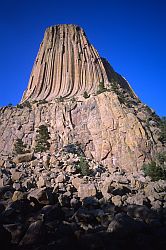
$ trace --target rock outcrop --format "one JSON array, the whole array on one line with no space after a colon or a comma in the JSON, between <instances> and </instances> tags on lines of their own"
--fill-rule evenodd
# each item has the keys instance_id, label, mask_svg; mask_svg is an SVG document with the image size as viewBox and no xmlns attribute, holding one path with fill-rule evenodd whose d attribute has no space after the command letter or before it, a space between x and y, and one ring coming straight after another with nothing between
<instances>
[{"instance_id":1,"label":"rock outcrop","mask_svg":"<svg viewBox=\"0 0 166 250\"><path fill-rule=\"evenodd\" d=\"M79 27L74 25L58 25L47 29L32 70L28 87L23 96L20 104L15 107L5 107L0 109L0 155L2 159L5 159L13 153L15 143L18 138L23 140L29 150L33 151L36 143L36 134L40 125L46 125L50 133L50 154L56 152L63 146L71 144L81 144L82 149L89 158L93 158L97 161L102 163L110 168L114 168L119 167L131 171L139 170L144 162L150 160L156 151L160 150L161 144L158 139L160 131L158 127L159 119L152 110L142 103L135 94L128 83L123 77L116 73L105 59L102 59L94 48L88 41L83 30Z\"/></svg>"}]
</instances>

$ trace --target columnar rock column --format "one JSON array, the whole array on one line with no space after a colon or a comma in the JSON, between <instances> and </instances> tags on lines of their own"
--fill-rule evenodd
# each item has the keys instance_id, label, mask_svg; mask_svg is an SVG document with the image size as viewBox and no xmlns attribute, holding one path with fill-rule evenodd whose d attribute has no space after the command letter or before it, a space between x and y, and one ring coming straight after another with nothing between
<instances>
[{"instance_id":1,"label":"columnar rock column","mask_svg":"<svg viewBox=\"0 0 166 250\"><path fill-rule=\"evenodd\" d=\"M40 100L44 99L48 101L60 96L65 97L70 97L83 94L85 90L90 94L95 92L100 82L108 83L108 77L101 58L93 46L89 43L83 30L83 29L75 25L56 25L58 26L49 27L46 31L33 67L28 86L21 101L30 100Z\"/></svg>"}]
</instances>

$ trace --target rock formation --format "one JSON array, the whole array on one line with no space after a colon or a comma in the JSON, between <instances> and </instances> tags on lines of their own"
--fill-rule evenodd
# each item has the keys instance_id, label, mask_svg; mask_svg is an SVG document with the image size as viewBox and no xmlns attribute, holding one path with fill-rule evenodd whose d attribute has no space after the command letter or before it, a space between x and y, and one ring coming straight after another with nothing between
<instances>
[{"instance_id":1,"label":"rock formation","mask_svg":"<svg viewBox=\"0 0 166 250\"><path fill-rule=\"evenodd\" d=\"M166 153L158 155L154 164L162 165L156 175L146 176L141 168L143 163L150 160L163 146L159 140L161 133L159 126L160 119L154 112L140 101L124 78L115 72L106 60L99 57L98 53L88 41L82 29L74 25L59 25L47 29L31 74L29 83L20 103L16 107L10 106L0 108L0 244L3 249L15 250L42 249L85 249L89 250L96 249L146 249L157 250L164 249L166 242L166 183L164 179L166 175L164 168Z\"/></svg>"},{"instance_id":2,"label":"rock formation","mask_svg":"<svg viewBox=\"0 0 166 250\"><path fill-rule=\"evenodd\" d=\"M20 104L15 107L5 107L0 109L0 154L2 158L12 155L14 146L16 139L21 138L30 150L34 149L36 141L36 132L39 126L43 124L47 126L50 132L51 154L55 152L63 146L70 144L81 144L82 148L87 156L101 162L106 166L110 167L120 167L130 171L134 171L140 168L144 162L150 160L153 154L162 147L158 139L160 131L158 127L158 123L159 119L152 110L140 102L128 83L124 78L115 72L109 64L106 59L101 58L95 49L88 41L84 32L80 27L73 25L58 25L47 29L32 70L29 82L28 87L23 96Z\"/></svg>"}]
</instances>

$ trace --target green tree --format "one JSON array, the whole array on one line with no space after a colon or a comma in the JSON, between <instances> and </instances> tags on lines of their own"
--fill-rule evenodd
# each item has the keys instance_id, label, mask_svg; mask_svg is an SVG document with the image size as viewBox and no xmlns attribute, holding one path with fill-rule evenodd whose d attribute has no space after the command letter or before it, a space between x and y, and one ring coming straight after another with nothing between
<instances>
[{"instance_id":1,"label":"green tree","mask_svg":"<svg viewBox=\"0 0 166 250\"><path fill-rule=\"evenodd\" d=\"M30 110L32 108L30 102L28 101L26 101L20 104L17 104L17 108L22 109L26 107L28 107Z\"/></svg>"},{"instance_id":2,"label":"green tree","mask_svg":"<svg viewBox=\"0 0 166 250\"><path fill-rule=\"evenodd\" d=\"M103 93L103 92L107 91L107 90L104 85L104 83L105 82L101 81L98 86L97 94Z\"/></svg>"},{"instance_id":3,"label":"green tree","mask_svg":"<svg viewBox=\"0 0 166 250\"><path fill-rule=\"evenodd\" d=\"M83 97L86 99L90 97L87 92L88 91L84 91Z\"/></svg>"},{"instance_id":4,"label":"green tree","mask_svg":"<svg viewBox=\"0 0 166 250\"><path fill-rule=\"evenodd\" d=\"M157 154L156 158L152 161L150 163L146 164L143 165L143 170L145 174L146 175L151 177L152 181L156 181L160 179L161 179L165 180L166 178L166 152L161 153Z\"/></svg>"},{"instance_id":5,"label":"green tree","mask_svg":"<svg viewBox=\"0 0 166 250\"><path fill-rule=\"evenodd\" d=\"M50 146L50 143L48 141L50 138L50 134L49 136L50 132L49 134L48 129L45 125L41 125L37 131L36 141L35 152L44 152L48 150L49 150Z\"/></svg>"},{"instance_id":6,"label":"green tree","mask_svg":"<svg viewBox=\"0 0 166 250\"><path fill-rule=\"evenodd\" d=\"M87 176L91 173L90 172L89 166L86 160L81 156L80 159L79 163L77 167L77 168L80 172L82 175Z\"/></svg>"},{"instance_id":7,"label":"green tree","mask_svg":"<svg viewBox=\"0 0 166 250\"><path fill-rule=\"evenodd\" d=\"M164 116L163 118L162 116L160 122L159 127L161 131L160 134L160 140L164 145L166 142L166 117Z\"/></svg>"},{"instance_id":8,"label":"green tree","mask_svg":"<svg viewBox=\"0 0 166 250\"><path fill-rule=\"evenodd\" d=\"M26 146L23 142L22 139L17 139L14 145L14 151L13 149L14 154L24 154L26 151L25 152Z\"/></svg>"},{"instance_id":9,"label":"green tree","mask_svg":"<svg viewBox=\"0 0 166 250\"><path fill-rule=\"evenodd\" d=\"M11 107L14 105L11 103L10 103L6 106Z\"/></svg>"},{"instance_id":10,"label":"green tree","mask_svg":"<svg viewBox=\"0 0 166 250\"><path fill-rule=\"evenodd\" d=\"M60 102L64 102L64 97L60 96L58 100Z\"/></svg>"}]
</instances>

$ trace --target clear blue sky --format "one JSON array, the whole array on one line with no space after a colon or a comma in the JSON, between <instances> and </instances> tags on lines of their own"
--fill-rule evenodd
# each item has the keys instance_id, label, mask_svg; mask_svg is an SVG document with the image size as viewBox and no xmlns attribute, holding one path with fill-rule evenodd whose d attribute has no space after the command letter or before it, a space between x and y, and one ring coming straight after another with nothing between
<instances>
[{"instance_id":1,"label":"clear blue sky","mask_svg":"<svg viewBox=\"0 0 166 250\"><path fill-rule=\"evenodd\" d=\"M155 110L160 115L166 115L166 22L166 0L160 0L91 0L76 0L17 0L1 0L0 3L0 106L6 105L10 103L17 104L20 100L23 92L26 88L33 63L35 58L46 27L53 25L64 23L70 23L77 24L83 27L90 41L98 51L102 57L107 58L115 70L126 78L130 83L136 93L141 99L145 103Z\"/></svg>"}]
</instances>

